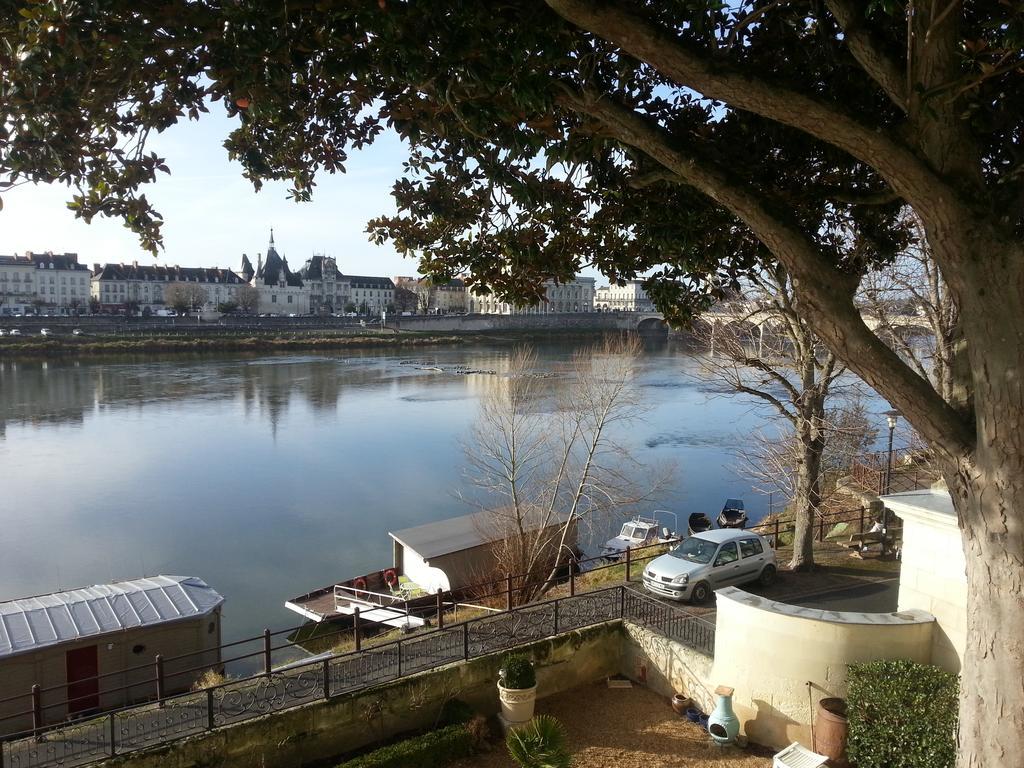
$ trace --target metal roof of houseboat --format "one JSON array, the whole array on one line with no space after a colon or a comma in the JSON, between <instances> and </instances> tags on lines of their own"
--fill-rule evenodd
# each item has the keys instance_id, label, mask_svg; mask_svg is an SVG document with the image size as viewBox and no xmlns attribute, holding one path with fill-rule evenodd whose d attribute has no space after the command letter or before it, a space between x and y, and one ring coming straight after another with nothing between
<instances>
[{"instance_id":1,"label":"metal roof of houseboat","mask_svg":"<svg viewBox=\"0 0 1024 768\"><path fill-rule=\"evenodd\" d=\"M389 533L391 537L420 555L424 560L473 548L500 538L502 515L489 510L428 523ZM552 515L549 526L565 523L566 515Z\"/></svg>"},{"instance_id":2,"label":"metal roof of houseboat","mask_svg":"<svg viewBox=\"0 0 1024 768\"><path fill-rule=\"evenodd\" d=\"M0 602L0 658L86 637L182 620L210 613L224 601L223 597L199 578L161 575L122 582L107 584Z\"/></svg>"}]
</instances>

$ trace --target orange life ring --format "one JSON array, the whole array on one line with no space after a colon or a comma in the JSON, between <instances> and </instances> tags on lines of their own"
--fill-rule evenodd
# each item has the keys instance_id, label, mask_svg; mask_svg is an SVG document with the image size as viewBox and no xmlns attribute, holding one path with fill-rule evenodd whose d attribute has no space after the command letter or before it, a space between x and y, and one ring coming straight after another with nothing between
<instances>
[{"instance_id":1,"label":"orange life ring","mask_svg":"<svg viewBox=\"0 0 1024 768\"><path fill-rule=\"evenodd\" d=\"M366 579L362 577L358 577L353 580L353 587L358 590L366 590L367 584Z\"/></svg>"},{"instance_id":2,"label":"orange life ring","mask_svg":"<svg viewBox=\"0 0 1024 768\"><path fill-rule=\"evenodd\" d=\"M390 586L394 586L398 581L398 576L396 570L392 568L388 568L383 573L384 582Z\"/></svg>"}]
</instances>

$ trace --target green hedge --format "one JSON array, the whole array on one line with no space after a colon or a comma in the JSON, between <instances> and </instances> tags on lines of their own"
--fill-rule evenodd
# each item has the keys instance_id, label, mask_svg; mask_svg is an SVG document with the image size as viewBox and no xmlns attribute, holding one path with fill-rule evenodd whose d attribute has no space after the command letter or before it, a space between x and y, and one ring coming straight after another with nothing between
<instances>
[{"instance_id":1,"label":"green hedge","mask_svg":"<svg viewBox=\"0 0 1024 768\"><path fill-rule=\"evenodd\" d=\"M449 726L387 746L340 764L337 768L409 768L413 766L417 768L441 768L460 758L473 754L476 738L465 723Z\"/></svg>"},{"instance_id":2,"label":"green hedge","mask_svg":"<svg viewBox=\"0 0 1024 768\"><path fill-rule=\"evenodd\" d=\"M472 706L460 699L450 699L443 704L438 723L439 726L445 726L463 724L470 722L477 715Z\"/></svg>"},{"instance_id":3,"label":"green hedge","mask_svg":"<svg viewBox=\"0 0 1024 768\"><path fill-rule=\"evenodd\" d=\"M532 663L526 655L520 654L509 654L504 657L501 667L501 681L503 686L510 689L525 689L532 688L536 683L535 671Z\"/></svg>"},{"instance_id":4,"label":"green hedge","mask_svg":"<svg viewBox=\"0 0 1024 768\"><path fill-rule=\"evenodd\" d=\"M959 677L932 666L897 660L850 665L848 679L849 759L860 768L951 768L955 761Z\"/></svg>"}]
</instances>

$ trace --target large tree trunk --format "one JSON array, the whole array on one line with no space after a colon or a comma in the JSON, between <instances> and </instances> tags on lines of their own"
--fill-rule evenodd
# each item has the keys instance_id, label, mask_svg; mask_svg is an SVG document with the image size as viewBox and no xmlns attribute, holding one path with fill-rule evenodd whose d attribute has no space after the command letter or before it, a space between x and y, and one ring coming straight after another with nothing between
<instances>
[{"instance_id":1,"label":"large tree trunk","mask_svg":"<svg viewBox=\"0 0 1024 768\"><path fill-rule=\"evenodd\" d=\"M967 568L967 638L961 674L960 728L958 768L990 768L1019 764L1024 751L1024 575L1024 531L1021 524L1021 512L1024 508L1024 468L1019 450L1009 455L983 457L984 465L963 469L951 485L960 515ZM1004 419L1006 428L1024 436L1024 412L1018 407Z\"/></svg>"},{"instance_id":2,"label":"large tree trunk","mask_svg":"<svg viewBox=\"0 0 1024 768\"><path fill-rule=\"evenodd\" d=\"M960 519L967 574L967 637L961 676L959 768L990 768L1020 764L1024 755L1024 330L1019 309L1024 295L1024 250L1018 245L1008 249L1003 259L991 259L985 274L973 276L982 287L965 295L961 308L970 367L977 440L973 454L947 470L946 476Z\"/></svg>"},{"instance_id":3,"label":"large tree trunk","mask_svg":"<svg viewBox=\"0 0 1024 768\"><path fill-rule=\"evenodd\" d=\"M821 500L821 469L824 446L824 441L813 421L808 421L800 430L801 457L794 500L794 510L795 526L792 557L789 563L790 570L799 571L813 570L814 564L813 546L815 529L815 523Z\"/></svg>"}]
</instances>

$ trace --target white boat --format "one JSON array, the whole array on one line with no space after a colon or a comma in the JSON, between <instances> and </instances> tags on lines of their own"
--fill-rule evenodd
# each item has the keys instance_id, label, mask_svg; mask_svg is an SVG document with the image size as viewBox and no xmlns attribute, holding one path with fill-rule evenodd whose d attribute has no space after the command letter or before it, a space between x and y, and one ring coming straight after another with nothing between
<instances>
[{"instance_id":1,"label":"white boat","mask_svg":"<svg viewBox=\"0 0 1024 768\"><path fill-rule=\"evenodd\" d=\"M678 522L676 514L665 510L655 510L652 517L638 516L623 524L619 535L605 542L601 550L601 557L610 562L615 562L622 558L627 547L633 550L641 547L650 546L660 543L667 543L675 541L679 538L675 531L678 527ZM674 520L673 529L662 526L658 519L658 515L671 516Z\"/></svg>"}]
</instances>

